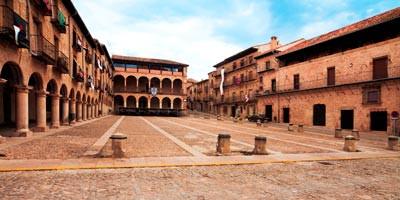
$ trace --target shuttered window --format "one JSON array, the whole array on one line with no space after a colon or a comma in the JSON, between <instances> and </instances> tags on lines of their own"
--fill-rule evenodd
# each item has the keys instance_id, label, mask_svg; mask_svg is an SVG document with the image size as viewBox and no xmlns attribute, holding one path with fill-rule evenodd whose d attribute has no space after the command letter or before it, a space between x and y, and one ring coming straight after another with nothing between
<instances>
[{"instance_id":1,"label":"shuttered window","mask_svg":"<svg viewBox=\"0 0 400 200\"><path fill-rule=\"evenodd\" d=\"M388 76L388 71L387 67L388 59L387 57L383 57L383 58L374 59L373 62L373 79L378 79L387 78Z\"/></svg>"},{"instance_id":2,"label":"shuttered window","mask_svg":"<svg viewBox=\"0 0 400 200\"><path fill-rule=\"evenodd\" d=\"M328 86L335 85L335 67L331 67L327 69L327 73L328 71L327 76L328 76L327 79L327 84Z\"/></svg>"}]
</instances>

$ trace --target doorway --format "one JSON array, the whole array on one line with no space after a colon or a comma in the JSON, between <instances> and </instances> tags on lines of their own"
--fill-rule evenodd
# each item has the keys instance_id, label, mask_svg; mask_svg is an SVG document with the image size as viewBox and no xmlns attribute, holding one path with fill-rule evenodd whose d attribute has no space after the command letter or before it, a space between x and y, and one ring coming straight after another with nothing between
<instances>
[{"instance_id":1,"label":"doorway","mask_svg":"<svg viewBox=\"0 0 400 200\"><path fill-rule=\"evenodd\" d=\"M313 125L316 126L325 126L326 122L326 106L323 104L315 104L313 107Z\"/></svg>"},{"instance_id":2,"label":"doorway","mask_svg":"<svg viewBox=\"0 0 400 200\"><path fill-rule=\"evenodd\" d=\"M236 106L232 106L231 109L231 116L234 117L236 116Z\"/></svg>"},{"instance_id":3,"label":"doorway","mask_svg":"<svg viewBox=\"0 0 400 200\"><path fill-rule=\"evenodd\" d=\"M283 123L289 123L290 121L290 109L288 108L283 108Z\"/></svg>"},{"instance_id":4,"label":"doorway","mask_svg":"<svg viewBox=\"0 0 400 200\"><path fill-rule=\"evenodd\" d=\"M353 129L354 127L354 110L341 110L341 129Z\"/></svg>"},{"instance_id":5,"label":"doorway","mask_svg":"<svg viewBox=\"0 0 400 200\"><path fill-rule=\"evenodd\" d=\"M370 127L371 131L387 131L387 112L385 111L383 112L371 112L370 115Z\"/></svg>"},{"instance_id":6,"label":"doorway","mask_svg":"<svg viewBox=\"0 0 400 200\"><path fill-rule=\"evenodd\" d=\"M265 115L268 121L272 121L272 105L266 105L265 108Z\"/></svg>"}]
</instances>

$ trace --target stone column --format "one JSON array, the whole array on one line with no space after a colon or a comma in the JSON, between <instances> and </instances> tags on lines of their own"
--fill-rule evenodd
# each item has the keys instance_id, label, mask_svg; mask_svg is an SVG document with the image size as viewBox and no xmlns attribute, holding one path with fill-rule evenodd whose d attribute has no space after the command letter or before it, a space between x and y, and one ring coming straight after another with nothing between
<instances>
[{"instance_id":1,"label":"stone column","mask_svg":"<svg viewBox=\"0 0 400 200\"><path fill-rule=\"evenodd\" d=\"M94 109L95 118L98 118L98 104L95 104L94 108L95 110Z\"/></svg>"},{"instance_id":2,"label":"stone column","mask_svg":"<svg viewBox=\"0 0 400 200\"><path fill-rule=\"evenodd\" d=\"M32 136L32 132L29 129L29 119L28 112L29 114L28 107L28 88L24 86L22 87L17 87L16 90L16 119L16 132L12 133L13 138L14 137L27 137Z\"/></svg>"},{"instance_id":3,"label":"stone column","mask_svg":"<svg viewBox=\"0 0 400 200\"><path fill-rule=\"evenodd\" d=\"M91 104L89 104L91 103L87 104L87 119L89 120L93 119L91 117L91 113L92 109L91 108Z\"/></svg>"},{"instance_id":4,"label":"stone column","mask_svg":"<svg viewBox=\"0 0 400 200\"><path fill-rule=\"evenodd\" d=\"M77 122L81 122L82 120L82 101L77 101L76 106L76 118Z\"/></svg>"},{"instance_id":5,"label":"stone column","mask_svg":"<svg viewBox=\"0 0 400 200\"><path fill-rule=\"evenodd\" d=\"M59 128L60 124L59 117L59 99L60 99L58 95L52 95L51 103L52 109L52 114L51 112L52 118L51 127L49 128Z\"/></svg>"},{"instance_id":6,"label":"stone column","mask_svg":"<svg viewBox=\"0 0 400 200\"><path fill-rule=\"evenodd\" d=\"M82 105L82 120L85 121L87 120L87 106L86 102L83 102Z\"/></svg>"},{"instance_id":7,"label":"stone column","mask_svg":"<svg viewBox=\"0 0 400 200\"><path fill-rule=\"evenodd\" d=\"M136 99L136 108L139 108L139 101L140 100Z\"/></svg>"},{"instance_id":8,"label":"stone column","mask_svg":"<svg viewBox=\"0 0 400 200\"><path fill-rule=\"evenodd\" d=\"M48 130L48 128L46 124L46 92L44 91L37 91L36 94L36 117L36 127L34 128L34 132L47 132Z\"/></svg>"},{"instance_id":9,"label":"stone column","mask_svg":"<svg viewBox=\"0 0 400 200\"><path fill-rule=\"evenodd\" d=\"M95 104L92 104L91 107L91 118L94 119L95 117Z\"/></svg>"},{"instance_id":10,"label":"stone column","mask_svg":"<svg viewBox=\"0 0 400 200\"><path fill-rule=\"evenodd\" d=\"M75 124L76 122L76 101L75 99L71 99L70 102L70 113L69 113L71 121L70 122L71 124Z\"/></svg>"},{"instance_id":11,"label":"stone column","mask_svg":"<svg viewBox=\"0 0 400 200\"><path fill-rule=\"evenodd\" d=\"M69 102L68 98L63 98L62 101L63 99L62 106L62 119L61 119L63 127L64 126L68 126L69 124Z\"/></svg>"},{"instance_id":12,"label":"stone column","mask_svg":"<svg viewBox=\"0 0 400 200\"><path fill-rule=\"evenodd\" d=\"M151 99L148 99L147 103L148 103L147 109L148 108L152 107L151 106Z\"/></svg>"}]
</instances>

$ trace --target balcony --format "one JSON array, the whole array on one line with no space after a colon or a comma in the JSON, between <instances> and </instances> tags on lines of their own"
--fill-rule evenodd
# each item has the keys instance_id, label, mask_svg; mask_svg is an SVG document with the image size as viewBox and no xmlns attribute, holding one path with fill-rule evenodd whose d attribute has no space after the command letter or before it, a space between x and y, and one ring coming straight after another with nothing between
<instances>
[{"instance_id":1,"label":"balcony","mask_svg":"<svg viewBox=\"0 0 400 200\"><path fill-rule=\"evenodd\" d=\"M47 16L51 16L52 14L51 9L50 0L33 0L33 2L43 14L43 15Z\"/></svg>"},{"instance_id":2,"label":"balcony","mask_svg":"<svg viewBox=\"0 0 400 200\"><path fill-rule=\"evenodd\" d=\"M23 19L16 13L10 8L6 6L0 6L0 39L3 39L12 42L12 43L16 43L19 48L29 48L29 40L26 33L27 27L27 22ZM19 27L20 30L17 36L17 41L16 39L14 25L18 27Z\"/></svg>"},{"instance_id":3,"label":"balcony","mask_svg":"<svg viewBox=\"0 0 400 200\"><path fill-rule=\"evenodd\" d=\"M52 16L51 21L54 26L58 29L60 33L66 33L66 19L64 15L58 7L53 5L52 8Z\"/></svg>"},{"instance_id":4,"label":"balcony","mask_svg":"<svg viewBox=\"0 0 400 200\"><path fill-rule=\"evenodd\" d=\"M69 72L69 63L68 58L63 52L59 51L58 50L57 63L56 68L63 74L68 74Z\"/></svg>"},{"instance_id":5,"label":"balcony","mask_svg":"<svg viewBox=\"0 0 400 200\"><path fill-rule=\"evenodd\" d=\"M84 74L82 68L81 68L78 66L76 71L73 77L75 81L80 82L84 82Z\"/></svg>"},{"instance_id":6,"label":"balcony","mask_svg":"<svg viewBox=\"0 0 400 200\"><path fill-rule=\"evenodd\" d=\"M73 42L72 46L75 51L80 52L82 51L82 41L75 31L73 33Z\"/></svg>"},{"instance_id":7,"label":"balcony","mask_svg":"<svg viewBox=\"0 0 400 200\"><path fill-rule=\"evenodd\" d=\"M293 83L281 84L277 84L275 90L272 88L267 88L261 95L267 95L277 93L283 93L288 92L301 91L313 89L322 89L326 88L343 86L373 82L376 82L388 80L396 78L400 78L400 66L393 66L387 68L388 78L374 79L373 75L373 71L371 69L363 71L351 73L343 75L336 75L334 78L334 84L330 84L328 81L328 77L320 77L316 76L315 79L311 79L304 81L299 81L299 89L295 88Z\"/></svg>"},{"instance_id":8,"label":"balcony","mask_svg":"<svg viewBox=\"0 0 400 200\"><path fill-rule=\"evenodd\" d=\"M93 54L88 51L90 50L87 50L85 54L85 59L87 63L91 64L93 59Z\"/></svg>"},{"instance_id":9,"label":"balcony","mask_svg":"<svg viewBox=\"0 0 400 200\"><path fill-rule=\"evenodd\" d=\"M47 39L40 35L32 35L31 38L31 51L33 55L46 64L51 65L57 64L56 63L56 52L55 45L51 44Z\"/></svg>"},{"instance_id":10,"label":"balcony","mask_svg":"<svg viewBox=\"0 0 400 200\"><path fill-rule=\"evenodd\" d=\"M89 75L87 78L87 80L86 84L85 84L87 88L92 88L94 90L95 89L94 85L94 81L93 77Z\"/></svg>"}]
</instances>

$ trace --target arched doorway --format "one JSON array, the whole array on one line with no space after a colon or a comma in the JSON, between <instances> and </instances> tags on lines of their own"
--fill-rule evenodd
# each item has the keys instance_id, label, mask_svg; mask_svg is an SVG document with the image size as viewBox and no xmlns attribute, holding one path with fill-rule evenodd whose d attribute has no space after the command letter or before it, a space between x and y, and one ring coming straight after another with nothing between
<instances>
[{"instance_id":1,"label":"arched doorway","mask_svg":"<svg viewBox=\"0 0 400 200\"><path fill-rule=\"evenodd\" d=\"M125 78L123 76L119 75L118 75L114 77L114 92L121 92L125 91Z\"/></svg>"},{"instance_id":2,"label":"arched doorway","mask_svg":"<svg viewBox=\"0 0 400 200\"><path fill-rule=\"evenodd\" d=\"M325 126L326 122L326 106L323 104L315 104L313 107L313 125L316 126Z\"/></svg>"},{"instance_id":3,"label":"arched doorway","mask_svg":"<svg viewBox=\"0 0 400 200\"><path fill-rule=\"evenodd\" d=\"M86 94L83 94L82 97L82 120L85 121L87 120L87 105Z\"/></svg>"},{"instance_id":4,"label":"arched doorway","mask_svg":"<svg viewBox=\"0 0 400 200\"><path fill-rule=\"evenodd\" d=\"M182 100L180 98L176 98L175 100L174 98L173 107L175 109L181 109L182 107Z\"/></svg>"},{"instance_id":5,"label":"arched doorway","mask_svg":"<svg viewBox=\"0 0 400 200\"><path fill-rule=\"evenodd\" d=\"M150 101L150 107L153 108L160 108L160 100L156 97L152 97Z\"/></svg>"},{"instance_id":6,"label":"arched doorway","mask_svg":"<svg viewBox=\"0 0 400 200\"><path fill-rule=\"evenodd\" d=\"M171 93L172 83L170 79L168 78L164 78L162 81L162 90L161 92L165 94L167 94Z\"/></svg>"},{"instance_id":7,"label":"arched doorway","mask_svg":"<svg viewBox=\"0 0 400 200\"><path fill-rule=\"evenodd\" d=\"M137 92L137 81L136 77L132 76L128 76L130 77L127 77L126 82L126 91L129 92Z\"/></svg>"},{"instance_id":8,"label":"arched doorway","mask_svg":"<svg viewBox=\"0 0 400 200\"><path fill-rule=\"evenodd\" d=\"M148 93L149 91L149 81L147 77L140 77L139 80L139 92L144 93Z\"/></svg>"},{"instance_id":9,"label":"arched doorway","mask_svg":"<svg viewBox=\"0 0 400 200\"><path fill-rule=\"evenodd\" d=\"M136 98L133 96L129 96L127 99L127 107L130 108L136 108Z\"/></svg>"},{"instance_id":10,"label":"arched doorway","mask_svg":"<svg viewBox=\"0 0 400 200\"><path fill-rule=\"evenodd\" d=\"M114 97L114 112L117 113L119 112L119 108L124 106L124 100L122 96L118 95Z\"/></svg>"},{"instance_id":11,"label":"arched doorway","mask_svg":"<svg viewBox=\"0 0 400 200\"><path fill-rule=\"evenodd\" d=\"M29 90L28 97L28 101L29 123L30 127L38 127L34 129L34 130L38 132L41 131L46 131L46 112L44 111L43 110L46 103L46 96L43 90L43 84L42 79L39 73L33 73L30 77L28 83L31 89Z\"/></svg>"},{"instance_id":12,"label":"arched doorway","mask_svg":"<svg viewBox=\"0 0 400 200\"><path fill-rule=\"evenodd\" d=\"M139 108L148 108L148 101L146 97L140 97L139 100Z\"/></svg>"},{"instance_id":13,"label":"arched doorway","mask_svg":"<svg viewBox=\"0 0 400 200\"><path fill-rule=\"evenodd\" d=\"M175 79L173 83L173 90L174 94L183 94L182 87L182 81L179 79Z\"/></svg>"},{"instance_id":14,"label":"arched doorway","mask_svg":"<svg viewBox=\"0 0 400 200\"><path fill-rule=\"evenodd\" d=\"M17 109L16 104L16 90L15 86L20 86L23 84L23 80L22 73L18 65L11 63L6 63L3 67L0 74L0 98L2 98L2 102L0 105L0 125L4 127L14 127L16 122ZM28 126L28 121L26 121L26 126Z\"/></svg>"},{"instance_id":15,"label":"arched doorway","mask_svg":"<svg viewBox=\"0 0 400 200\"><path fill-rule=\"evenodd\" d=\"M151 79L151 84L150 82L151 88L155 88L157 89L157 93L161 92L160 91L160 79L159 79L155 77Z\"/></svg>"},{"instance_id":16,"label":"arched doorway","mask_svg":"<svg viewBox=\"0 0 400 200\"><path fill-rule=\"evenodd\" d=\"M81 94L79 90L76 95L75 109L76 117L76 121L78 122L82 121L82 107Z\"/></svg>"},{"instance_id":17,"label":"arched doorway","mask_svg":"<svg viewBox=\"0 0 400 200\"><path fill-rule=\"evenodd\" d=\"M165 109L171 109L171 100L167 97L165 97L162 101L162 108Z\"/></svg>"},{"instance_id":18,"label":"arched doorway","mask_svg":"<svg viewBox=\"0 0 400 200\"><path fill-rule=\"evenodd\" d=\"M90 120L91 118L91 105L92 107L91 101L91 97L89 96L87 97L86 110L87 120Z\"/></svg>"},{"instance_id":19,"label":"arched doorway","mask_svg":"<svg viewBox=\"0 0 400 200\"><path fill-rule=\"evenodd\" d=\"M75 123L76 117L76 107L75 92L73 88L72 88L69 95L69 113L68 118L70 123L73 124Z\"/></svg>"}]
</instances>

